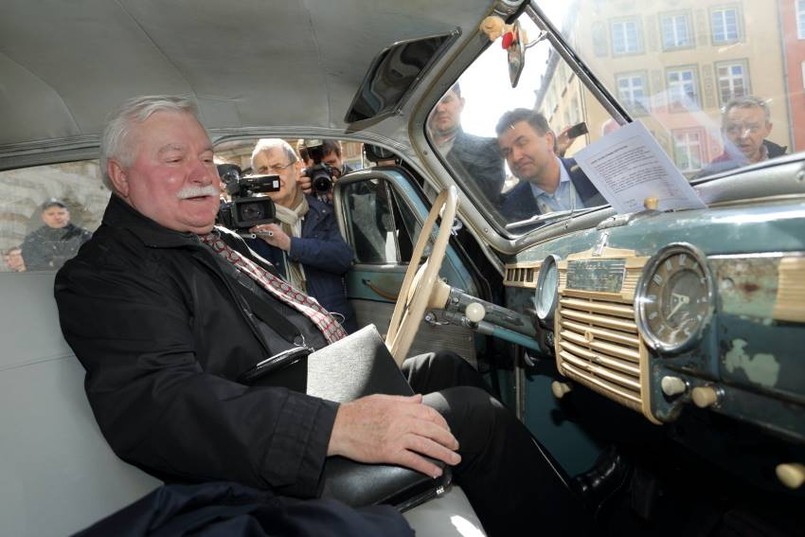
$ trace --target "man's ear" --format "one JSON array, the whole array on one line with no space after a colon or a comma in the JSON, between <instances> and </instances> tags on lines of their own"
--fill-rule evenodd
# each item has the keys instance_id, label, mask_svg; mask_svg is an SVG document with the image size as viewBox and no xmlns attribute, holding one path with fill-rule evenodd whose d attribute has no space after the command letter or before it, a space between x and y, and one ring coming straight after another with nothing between
<instances>
[{"instance_id":1,"label":"man's ear","mask_svg":"<svg viewBox=\"0 0 805 537\"><path fill-rule=\"evenodd\" d=\"M547 131L545 135L548 147L555 153L557 152L557 141L556 134L552 131Z\"/></svg>"},{"instance_id":2,"label":"man's ear","mask_svg":"<svg viewBox=\"0 0 805 537\"><path fill-rule=\"evenodd\" d=\"M107 173L114 188L115 192L125 198L128 196L129 187L127 174L116 160L110 159L107 163Z\"/></svg>"}]
</instances>

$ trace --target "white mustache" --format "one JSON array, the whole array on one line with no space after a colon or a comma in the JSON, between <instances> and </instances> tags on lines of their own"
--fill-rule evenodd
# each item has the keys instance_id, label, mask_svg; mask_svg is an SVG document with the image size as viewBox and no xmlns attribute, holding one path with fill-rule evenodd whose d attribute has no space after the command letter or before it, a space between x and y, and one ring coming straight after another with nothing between
<instances>
[{"instance_id":1,"label":"white mustache","mask_svg":"<svg viewBox=\"0 0 805 537\"><path fill-rule=\"evenodd\" d=\"M193 186L184 188L177 193L177 197L180 199L184 199L207 196L219 196L221 191L212 185L208 185L203 187Z\"/></svg>"}]
</instances>

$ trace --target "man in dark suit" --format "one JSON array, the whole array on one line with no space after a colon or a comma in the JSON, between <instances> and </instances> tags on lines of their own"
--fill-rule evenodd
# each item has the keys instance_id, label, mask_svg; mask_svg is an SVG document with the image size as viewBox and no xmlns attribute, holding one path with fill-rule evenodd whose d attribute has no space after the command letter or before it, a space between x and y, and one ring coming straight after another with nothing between
<instances>
[{"instance_id":1,"label":"man in dark suit","mask_svg":"<svg viewBox=\"0 0 805 537\"><path fill-rule=\"evenodd\" d=\"M460 117L465 102L461 94L460 86L456 82L437 104L428 119L428 126L431 137L437 148L461 178L466 179L465 184L469 189L477 188L494 206L498 206L505 177L505 171L503 161L494 138L488 138L472 135L463 131L460 124Z\"/></svg>"},{"instance_id":2,"label":"man in dark suit","mask_svg":"<svg viewBox=\"0 0 805 537\"><path fill-rule=\"evenodd\" d=\"M569 210L606 204L607 202L579 167L573 159L558 158L555 151L556 138L544 116L533 110L519 108L503 114L497 126L498 145L512 172L521 181L503 199L501 212L510 222L524 220L536 215L559 210Z\"/></svg>"}]
</instances>

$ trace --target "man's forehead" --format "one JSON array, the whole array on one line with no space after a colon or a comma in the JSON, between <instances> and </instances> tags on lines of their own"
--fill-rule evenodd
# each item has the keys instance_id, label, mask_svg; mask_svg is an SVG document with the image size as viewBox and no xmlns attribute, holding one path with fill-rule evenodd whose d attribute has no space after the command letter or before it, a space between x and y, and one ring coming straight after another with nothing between
<instances>
[{"instance_id":1,"label":"man's forehead","mask_svg":"<svg viewBox=\"0 0 805 537\"><path fill-rule=\"evenodd\" d=\"M736 120L741 120L749 118L761 120L764 120L765 116L765 112L760 107L756 107L737 107L730 110L727 115L727 119L731 121Z\"/></svg>"},{"instance_id":2,"label":"man's forehead","mask_svg":"<svg viewBox=\"0 0 805 537\"><path fill-rule=\"evenodd\" d=\"M256 160L260 159L264 160L268 160L282 158L285 152L283 151L281 147L276 146L272 147L269 147L261 150L255 157Z\"/></svg>"},{"instance_id":3,"label":"man's forehead","mask_svg":"<svg viewBox=\"0 0 805 537\"><path fill-rule=\"evenodd\" d=\"M512 142L519 138L528 136L529 135L540 135L527 121L520 120L513 123L504 129L498 137L499 141L503 139Z\"/></svg>"}]
</instances>

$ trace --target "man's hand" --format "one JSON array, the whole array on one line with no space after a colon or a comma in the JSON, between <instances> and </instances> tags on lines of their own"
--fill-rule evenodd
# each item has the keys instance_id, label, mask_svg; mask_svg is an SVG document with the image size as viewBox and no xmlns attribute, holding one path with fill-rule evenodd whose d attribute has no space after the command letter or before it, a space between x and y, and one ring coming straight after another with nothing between
<instances>
[{"instance_id":1,"label":"man's hand","mask_svg":"<svg viewBox=\"0 0 805 537\"><path fill-rule=\"evenodd\" d=\"M568 126L560 131L556 139L556 154L563 158L567 150L573 142L575 138L570 138L568 133L573 126Z\"/></svg>"},{"instance_id":2,"label":"man's hand","mask_svg":"<svg viewBox=\"0 0 805 537\"><path fill-rule=\"evenodd\" d=\"M263 224L250 228L249 231L259 236L259 237L270 245L277 247L285 251L289 251L291 246L291 238L283 231L279 225L272 223L268 224Z\"/></svg>"},{"instance_id":3,"label":"man's hand","mask_svg":"<svg viewBox=\"0 0 805 537\"><path fill-rule=\"evenodd\" d=\"M305 172L304 170L299 176L297 180L298 187L307 195L312 195L312 183L311 178L304 174Z\"/></svg>"},{"instance_id":4,"label":"man's hand","mask_svg":"<svg viewBox=\"0 0 805 537\"><path fill-rule=\"evenodd\" d=\"M371 463L387 463L401 465L435 477L442 475L442 469L426 459L423 455L454 465L462 460L456 451L459 447L444 418L435 410L423 404L421 395L408 396L372 395L347 403L342 403L338 410L328 446L328 455L340 455L360 462Z\"/></svg>"}]
</instances>

